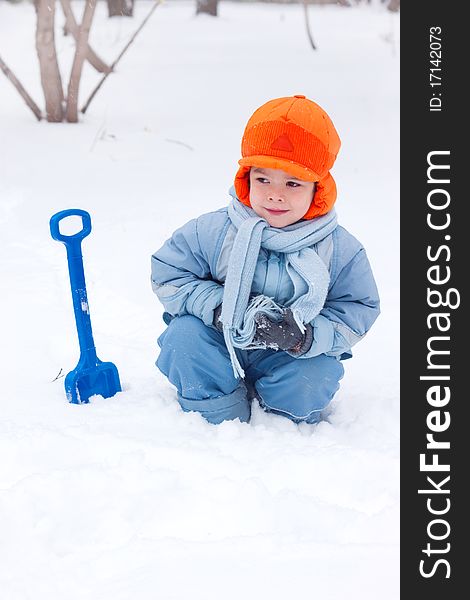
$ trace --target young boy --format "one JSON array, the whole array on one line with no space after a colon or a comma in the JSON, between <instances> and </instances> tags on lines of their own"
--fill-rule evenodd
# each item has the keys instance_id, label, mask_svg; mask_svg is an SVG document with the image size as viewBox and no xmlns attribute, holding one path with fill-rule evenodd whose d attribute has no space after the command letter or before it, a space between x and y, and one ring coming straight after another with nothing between
<instances>
[{"instance_id":1,"label":"young boy","mask_svg":"<svg viewBox=\"0 0 470 600\"><path fill-rule=\"evenodd\" d=\"M167 328L158 340L161 350L156 364L177 389L179 402L184 411L198 411L211 423L238 418L242 421L250 420L250 398L255 394L263 408L298 422L316 423L338 389L344 371L341 361L352 356L351 347L365 335L379 314L378 292L365 251L359 242L337 223L335 211L336 187L330 172L340 147L340 140L331 120L322 108L302 95L273 99L260 107L248 121L242 141L242 154L229 206L190 221L178 230L152 257L152 287L165 308L164 318Z\"/></svg>"}]
</instances>

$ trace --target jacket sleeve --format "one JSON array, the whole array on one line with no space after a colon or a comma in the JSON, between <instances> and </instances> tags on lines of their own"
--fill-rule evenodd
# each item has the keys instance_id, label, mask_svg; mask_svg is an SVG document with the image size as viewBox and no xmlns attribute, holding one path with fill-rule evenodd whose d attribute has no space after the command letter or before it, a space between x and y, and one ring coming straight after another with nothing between
<instances>
[{"instance_id":1,"label":"jacket sleeve","mask_svg":"<svg viewBox=\"0 0 470 600\"><path fill-rule=\"evenodd\" d=\"M198 221L194 219L175 231L171 238L165 242L163 246L152 255L151 264L151 276L152 288L162 303L166 312L173 316L179 316L190 314L199 318L208 326L212 325L214 309L222 302L223 292L223 286L212 279L209 262L207 257L201 248L198 235Z\"/></svg>"},{"instance_id":2,"label":"jacket sleeve","mask_svg":"<svg viewBox=\"0 0 470 600\"><path fill-rule=\"evenodd\" d=\"M363 338L380 313L380 304L378 292L369 262L364 248L360 247L345 264L339 265L338 272L330 287L324 307L311 323L313 330L313 342L308 352L299 358L309 358L323 353L343 359L351 357L351 347Z\"/></svg>"}]
</instances>

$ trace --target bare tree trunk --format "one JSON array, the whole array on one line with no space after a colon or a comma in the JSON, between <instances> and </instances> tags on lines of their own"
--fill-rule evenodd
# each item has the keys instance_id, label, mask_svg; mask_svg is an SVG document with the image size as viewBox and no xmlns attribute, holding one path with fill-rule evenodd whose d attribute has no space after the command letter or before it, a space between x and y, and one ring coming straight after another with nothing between
<instances>
[{"instance_id":1,"label":"bare tree trunk","mask_svg":"<svg viewBox=\"0 0 470 600\"><path fill-rule=\"evenodd\" d=\"M77 23L69 0L60 0L61 4L66 20L64 28L66 33L71 33L77 43L78 37L79 27ZM88 61L98 72L105 73L109 72L110 68L93 50L88 44L86 58Z\"/></svg>"},{"instance_id":2,"label":"bare tree trunk","mask_svg":"<svg viewBox=\"0 0 470 600\"><path fill-rule=\"evenodd\" d=\"M61 77L57 60L54 37L55 0L34 0L37 17L36 36L36 47L40 66L41 82L45 98L46 108L46 117L49 122L61 122L63 119L63 106L64 98Z\"/></svg>"},{"instance_id":3,"label":"bare tree trunk","mask_svg":"<svg viewBox=\"0 0 470 600\"><path fill-rule=\"evenodd\" d=\"M37 105L27 92L20 82L2 59L0 56L0 68L6 76L12 83L17 90L25 101L28 106L32 111L35 115L38 120L42 120L42 115L41 111Z\"/></svg>"},{"instance_id":4,"label":"bare tree trunk","mask_svg":"<svg viewBox=\"0 0 470 600\"><path fill-rule=\"evenodd\" d=\"M400 0L390 0L390 1L387 6L388 10L392 12L398 12L400 8Z\"/></svg>"},{"instance_id":5,"label":"bare tree trunk","mask_svg":"<svg viewBox=\"0 0 470 600\"><path fill-rule=\"evenodd\" d=\"M66 114L67 122L78 122L78 94L83 64L87 55L89 33L96 7L97 0L86 0L82 21L78 33L77 44L68 87Z\"/></svg>"},{"instance_id":6,"label":"bare tree trunk","mask_svg":"<svg viewBox=\"0 0 470 600\"><path fill-rule=\"evenodd\" d=\"M213 16L217 16L218 10L218 0L196 0L196 15L201 14L207 14Z\"/></svg>"},{"instance_id":7,"label":"bare tree trunk","mask_svg":"<svg viewBox=\"0 0 470 600\"><path fill-rule=\"evenodd\" d=\"M109 17L118 16L123 16L132 17L133 15L134 0L107 0L108 8L108 13Z\"/></svg>"}]
</instances>

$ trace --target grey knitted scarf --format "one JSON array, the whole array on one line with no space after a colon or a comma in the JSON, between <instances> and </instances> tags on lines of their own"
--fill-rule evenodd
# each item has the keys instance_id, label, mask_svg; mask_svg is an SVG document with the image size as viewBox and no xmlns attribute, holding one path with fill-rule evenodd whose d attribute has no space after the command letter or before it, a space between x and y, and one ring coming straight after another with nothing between
<instances>
[{"instance_id":1,"label":"grey knitted scarf","mask_svg":"<svg viewBox=\"0 0 470 600\"><path fill-rule=\"evenodd\" d=\"M301 221L283 228L273 228L252 209L233 199L228 208L228 214L237 232L231 252L225 284L221 317L225 342L230 355L234 373L237 378L244 377L244 372L235 353L235 347L246 349L260 348L253 340L255 329L254 316L256 312L263 312L272 317L281 314L283 310L272 298L257 296L250 302L250 294L256 266L261 248L285 254L287 272L292 281L294 289L294 300L289 304L295 319L301 330L318 315L324 304L329 286L329 271L312 246L323 239L333 231L338 224L334 208L326 214L308 221Z\"/></svg>"}]
</instances>

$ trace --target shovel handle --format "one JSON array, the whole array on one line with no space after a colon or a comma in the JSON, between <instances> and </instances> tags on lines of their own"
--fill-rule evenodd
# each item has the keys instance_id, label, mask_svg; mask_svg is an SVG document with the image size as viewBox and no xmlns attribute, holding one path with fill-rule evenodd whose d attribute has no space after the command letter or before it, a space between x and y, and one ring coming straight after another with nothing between
<instances>
[{"instance_id":1,"label":"shovel handle","mask_svg":"<svg viewBox=\"0 0 470 600\"><path fill-rule=\"evenodd\" d=\"M81 242L91 231L91 218L89 213L80 209L66 209L53 215L50 220L50 231L53 239L64 243L66 247L70 282L77 330L82 358L90 364L96 364L97 360L92 331L87 295L81 247ZM65 235L60 232L59 224L65 217L78 216L82 218L82 230L72 235Z\"/></svg>"},{"instance_id":2,"label":"shovel handle","mask_svg":"<svg viewBox=\"0 0 470 600\"><path fill-rule=\"evenodd\" d=\"M78 247L79 249L82 240L91 233L91 218L89 213L81 209L66 209L53 215L50 220L50 229L52 238L74 248ZM82 229L78 232L72 235L65 235L60 232L59 223L64 219L71 216L78 216L82 218Z\"/></svg>"}]
</instances>

